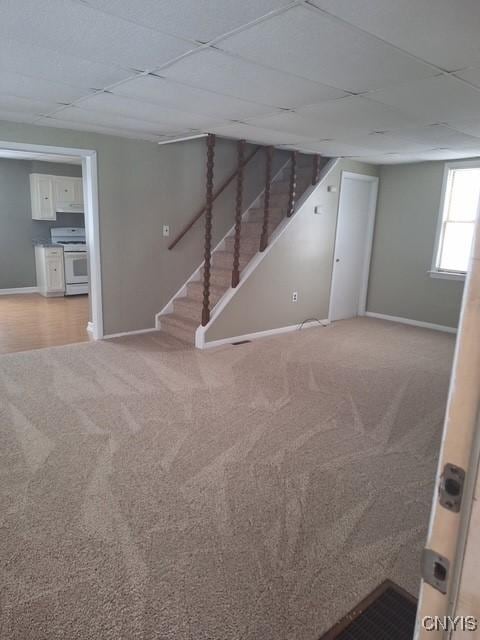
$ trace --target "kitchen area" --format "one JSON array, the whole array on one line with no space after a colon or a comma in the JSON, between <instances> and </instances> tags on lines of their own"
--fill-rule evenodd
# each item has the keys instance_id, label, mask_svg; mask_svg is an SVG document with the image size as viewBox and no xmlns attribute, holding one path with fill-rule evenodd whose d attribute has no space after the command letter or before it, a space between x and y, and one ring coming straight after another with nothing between
<instances>
[{"instance_id":1,"label":"kitchen area","mask_svg":"<svg viewBox=\"0 0 480 640\"><path fill-rule=\"evenodd\" d=\"M88 254L85 231L82 172L80 162L48 162L36 159L0 158L0 353L4 353L88 341L89 300Z\"/></svg>"}]
</instances>

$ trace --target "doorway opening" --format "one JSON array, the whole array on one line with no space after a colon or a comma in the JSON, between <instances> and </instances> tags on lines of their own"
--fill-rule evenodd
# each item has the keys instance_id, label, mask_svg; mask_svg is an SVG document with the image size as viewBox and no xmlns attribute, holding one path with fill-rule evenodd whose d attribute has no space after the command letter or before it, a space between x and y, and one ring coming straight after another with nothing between
<instances>
[{"instance_id":1,"label":"doorway opening","mask_svg":"<svg viewBox=\"0 0 480 640\"><path fill-rule=\"evenodd\" d=\"M44 146L0 141L0 354L82 342L103 337L96 152L91 150Z\"/></svg>"},{"instance_id":2,"label":"doorway opening","mask_svg":"<svg viewBox=\"0 0 480 640\"><path fill-rule=\"evenodd\" d=\"M365 314L370 263L372 247L378 186L378 177L343 171L341 182L335 245L329 308L329 320L332 321L350 318Z\"/></svg>"}]
</instances>

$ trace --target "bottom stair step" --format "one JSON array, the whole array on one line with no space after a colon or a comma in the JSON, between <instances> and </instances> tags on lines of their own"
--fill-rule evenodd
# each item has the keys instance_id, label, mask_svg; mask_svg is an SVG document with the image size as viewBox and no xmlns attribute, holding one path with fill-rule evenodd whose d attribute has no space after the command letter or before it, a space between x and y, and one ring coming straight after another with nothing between
<instances>
[{"instance_id":1,"label":"bottom stair step","mask_svg":"<svg viewBox=\"0 0 480 640\"><path fill-rule=\"evenodd\" d=\"M185 317L176 313L161 315L160 320L161 330L180 339L193 344L195 343L195 332L200 323L200 322Z\"/></svg>"}]
</instances>

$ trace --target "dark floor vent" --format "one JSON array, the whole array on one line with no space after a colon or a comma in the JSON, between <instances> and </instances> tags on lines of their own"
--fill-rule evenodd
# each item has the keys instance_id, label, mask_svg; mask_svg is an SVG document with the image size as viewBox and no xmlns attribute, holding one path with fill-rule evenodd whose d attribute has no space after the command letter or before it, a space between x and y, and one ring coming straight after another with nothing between
<instances>
[{"instance_id":1,"label":"dark floor vent","mask_svg":"<svg viewBox=\"0 0 480 640\"><path fill-rule=\"evenodd\" d=\"M417 603L416 599L397 585L387 580L378 587L328 632L319 640L413 640Z\"/></svg>"},{"instance_id":2,"label":"dark floor vent","mask_svg":"<svg viewBox=\"0 0 480 640\"><path fill-rule=\"evenodd\" d=\"M244 340L236 342L232 343L231 342L232 346L236 346L249 343L252 341L250 340Z\"/></svg>"}]
</instances>

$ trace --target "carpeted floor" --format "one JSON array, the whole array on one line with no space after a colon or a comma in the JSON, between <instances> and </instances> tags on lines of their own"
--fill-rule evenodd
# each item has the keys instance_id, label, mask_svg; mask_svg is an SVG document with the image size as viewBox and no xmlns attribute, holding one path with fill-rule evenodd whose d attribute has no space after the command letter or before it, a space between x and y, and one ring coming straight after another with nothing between
<instances>
[{"instance_id":1,"label":"carpeted floor","mask_svg":"<svg viewBox=\"0 0 480 640\"><path fill-rule=\"evenodd\" d=\"M52 348L0 357L0 637L4 640L315 640L387 577L415 594L419 579L419 555L425 539L454 342L451 335L369 319L360 319L203 353L154 334L101 343Z\"/></svg>"}]
</instances>

